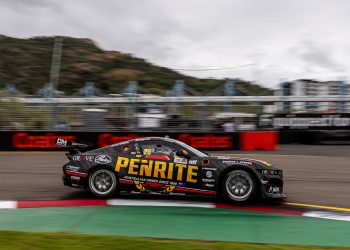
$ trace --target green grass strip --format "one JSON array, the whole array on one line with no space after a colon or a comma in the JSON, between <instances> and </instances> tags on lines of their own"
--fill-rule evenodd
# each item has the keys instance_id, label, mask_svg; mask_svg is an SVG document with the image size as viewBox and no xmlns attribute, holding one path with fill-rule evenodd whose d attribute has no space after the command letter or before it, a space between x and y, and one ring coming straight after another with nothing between
<instances>
[{"instance_id":1,"label":"green grass strip","mask_svg":"<svg viewBox=\"0 0 350 250\"><path fill-rule=\"evenodd\" d=\"M0 211L0 230L32 232L82 233L83 234L157 238L191 240L237 242L265 244L277 244L350 247L350 222L330 220L290 215L221 209L167 207L126 207L73 207L51 208L17 209Z\"/></svg>"},{"instance_id":2,"label":"green grass strip","mask_svg":"<svg viewBox=\"0 0 350 250\"><path fill-rule=\"evenodd\" d=\"M33 233L10 231L0 231L0 248L3 250L10 250L25 249L29 250L54 249L61 249L59 250L72 249L86 250L93 249L102 249L107 250L111 249L130 250L134 249L151 250L164 250L162 249L173 250L185 249L190 250L223 249L242 250L246 249L261 250L277 250L281 249L288 250L294 250L305 249L309 250L316 249L320 250L321 249L350 249L350 248L332 247L308 246L286 245L262 244L237 243L227 242L214 242L204 241L182 240L157 239L151 238L132 237L110 236L91 235L85 234L51 233Z\"/></svg>"}]
</instances>

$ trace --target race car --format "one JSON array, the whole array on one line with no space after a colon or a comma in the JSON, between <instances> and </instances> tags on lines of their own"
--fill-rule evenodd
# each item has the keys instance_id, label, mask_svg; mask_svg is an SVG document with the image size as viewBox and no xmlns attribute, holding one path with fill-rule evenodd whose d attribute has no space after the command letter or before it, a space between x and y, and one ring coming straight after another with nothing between
<instances>
[{"instance_id":1,"label":"race car","mask_svg":"<svg viewBox=\"0 0 350 250\"><path fill-rule=\"evenodd\" d=\"M281 199L287 197L283 193L283 175L282 171L269 163L259 160L228 156L212 156L175 139L159 137L146 137L117 143L109 146L88 151L86 145L74 143L57 137L56 145L67 147L69 151L67 155L68 161L63 167L63 179L64 185L80 188L87 188L95 195L101 197L111 197L122 191L155 194L181 195L185 194L215 196L224 198L237 203L244 203L254 201L261 198L272 198Z\"/></svg>"}]
</instances>

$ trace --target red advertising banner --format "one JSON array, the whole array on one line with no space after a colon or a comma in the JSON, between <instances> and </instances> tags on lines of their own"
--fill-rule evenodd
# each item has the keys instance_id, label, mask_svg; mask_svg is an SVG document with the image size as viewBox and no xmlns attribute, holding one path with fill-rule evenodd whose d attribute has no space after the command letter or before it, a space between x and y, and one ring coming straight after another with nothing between
<instances>
[{"instance_id":1,"label":"red advertising banner","mask_svg":"<svg viewBox=\"0 0 350 250\"><path fill-rule=\"evenodd\" d=\"M1 131L0 134L2 141L0 145L0 150L62 150L62 148L57 147L55 143L56 138L58 137L75 142L87 143L92 145L95 148L102 147L117 143L142 137L161 137L168 136L188 144L196 148L211 150L226 150L239 149L239 140L238 133L171 133L149 132L131 133L111 132L106 133L100 132L80 132L66 131L48 132L26 131L16 132L18 131Z\"/></svg>"}]
</instances>

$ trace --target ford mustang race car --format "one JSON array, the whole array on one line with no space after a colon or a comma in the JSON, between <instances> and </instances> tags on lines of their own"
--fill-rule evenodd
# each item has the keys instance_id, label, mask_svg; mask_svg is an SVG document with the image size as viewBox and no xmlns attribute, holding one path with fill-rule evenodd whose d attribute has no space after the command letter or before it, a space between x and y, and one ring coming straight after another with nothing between
<instances>
[{"instance_id":1,"label":"ford mustang race car","mask_svg":"<svg viewBox=\"0 0 350 250\"><path fill-rule=\"evenodd\" d=\"M212 156L175 139L156 137L150 137L131 140L88 151L86 145L71 142L58 137L55 144L67 147L70 152L66 154L69 161L63 167L63 180L64 184L72 187L87 188L96 196L105 197L110 197L121 191L168 194L172 195L179 194L194 194L214 196L222 196L236 203L252 201L261 198L285 198L283 191L283 176L281 170L264 161L228 156Z\"/></svg>"}]
</instances>

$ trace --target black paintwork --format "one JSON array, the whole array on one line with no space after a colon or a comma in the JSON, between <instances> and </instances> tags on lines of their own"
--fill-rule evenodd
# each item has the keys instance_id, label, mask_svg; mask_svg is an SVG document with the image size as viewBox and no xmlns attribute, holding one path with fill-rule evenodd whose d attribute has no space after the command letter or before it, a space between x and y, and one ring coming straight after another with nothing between
<instances>
[{"instance_id":1,"label":"black paintwork","mask_svg":"<svg viewBox=\"0 0 350 250\"><path fill-rule=\"evenodd\" d=\"M220 193L223 178L230 170L240 168L248 171L255 177L260 189L261 198L283 198L287 197L283 193L283 181L282 170L262 161L237 157L225 156L212 156L197 151L191 147L183 143L173 139L156 137L150 137L132 140L89 151L83 153L67 154L69 160L63 167L63 179L65 185L81 188L86 188L88 185L88 177L92 170L99 167L105 167L117 170L116 174L119 180L119 189L122 190L144 192L153 192L169 194L190 194L213 195ZM144 155L142 146L152 144L172 148L177 151L183 149L190 154L186 157L177 157L175 153L169 156L167 160L160 160L150 159L149 157L155 158L164 157L164 154L152 152L150 155ZM147 175L144 167L142 175L140 171L142 162L147 162L152 168L151 176ZM162 175L159 170L157 175L155 169L156 162L162 162L157 164L159 169L166 169ZM126 159L130 162L124 168ZM173 169L172 174L168 174L171 168ZM119 167L116 167L119 158ZM129 165L133 165L131 171ZM132 163L130 159L135 159ZM181 175L180 168L183 170Z\"/></svg>"}]
</instances>

